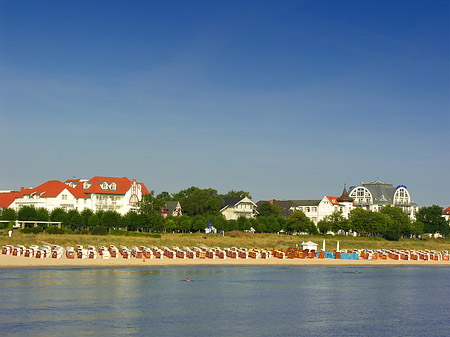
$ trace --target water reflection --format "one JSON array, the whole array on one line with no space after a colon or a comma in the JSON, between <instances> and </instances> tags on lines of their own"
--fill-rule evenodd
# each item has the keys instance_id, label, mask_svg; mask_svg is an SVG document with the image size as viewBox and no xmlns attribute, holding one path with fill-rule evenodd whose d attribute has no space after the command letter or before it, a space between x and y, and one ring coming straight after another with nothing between
<instances>
[{"instance_id":1,"label":"water reflection","mask_svg":"<svg viewBox=\"0 0 450 337\"><path fill-rule=\"evenodd\" d=\"M358 275L353 267L207 267L98 268L77 268L3 269L0 278L2 286L0 290L0 331L13 335L72 335L74 331L81 334L122 335L126 334L172 336L176 335L191 336L235 336L314 335L403 335L437 335L450 327L448 307L450 268L442 267L360 267ZM188 276L193 282L183 282ZM413 318L415 325L408 323Z\"/></svg>"}]
</instances>

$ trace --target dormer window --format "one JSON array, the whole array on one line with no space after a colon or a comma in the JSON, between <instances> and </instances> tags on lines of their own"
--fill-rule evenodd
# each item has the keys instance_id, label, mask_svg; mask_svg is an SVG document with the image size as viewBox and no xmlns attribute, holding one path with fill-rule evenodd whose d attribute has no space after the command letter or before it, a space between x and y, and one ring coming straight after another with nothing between
<instances>
[{"instance_id":1,"label":"dormer window","mask_svg":"<svg viewBox=\"0 0 450 337\"><path fill-rule=\"evenodd\" d=\"M107 190L108 188L108 184L105 182L101 183L100 185L103 190Z\"/></svg>"},{"instance_id":2,"label":"dormer window","mask_svg":"<svg viewBox=\"0 0 450 337\"><path fill-rule=\"evenodd\" d=\"M114 182L110 184L110 189L115 191L116 189L116 185Z\"/></svg>"},{"instance_id":3,"label":"dormer window","mask_svg":"<svg viewBox=\"0 0 450 337\"><path fill-rule=\"evenodd\" d=\"M84 182L83 187L84 190L86 190L90 188L91 184L90 182Z\"/></svg>"}]
</instances>

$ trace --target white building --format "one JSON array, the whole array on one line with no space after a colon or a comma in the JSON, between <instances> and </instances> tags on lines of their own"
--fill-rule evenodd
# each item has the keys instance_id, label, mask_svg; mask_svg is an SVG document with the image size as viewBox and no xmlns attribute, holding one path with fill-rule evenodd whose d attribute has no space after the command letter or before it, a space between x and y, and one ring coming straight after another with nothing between
<instances>
[{"instance_id":1,"label":"white building","mask_svg":"<svg viewBox=\"0 0 450 337\"><path fill-rule=\"evenodd\" d=\"M253 218L257 215L257 209L256 211L257 206L252 200L247 197L242 198L240 197L230 197L228 198L224 198L225 203L223 207L220 211L224 216L226 220L236 220L240 217Z\"/></svg>"},{"instance_id":2,"label":"white building","mask_svg":"<svg viewBox=\"0 0 450 337\"><path fill-rule=\"evenodd\" d=\"M380 211L384 206L389 205L399 207L413 220L415 219L415 215L419 209L418 205L412 201L410 194L405 185L399 185L395 187L391 184L377 180L376 182L366 183L362 182L359 186L352 186L349 190L349 194L354 200L355 206L363 208L367 210L376 211Z\"/></svg>"},{"instance_id":3,"label":"white building","mask_svg":"<svg viewBox=\"0 0 450 337\"><path fill-rule=\"evenodd\" d=\"M353 199L349 196L345 187L340 197L325 196L321 199L313 200L287 200L281 201L275 200L271 200L270 203L281 208L282 213L285 217L289 217L292 212L299 210L303 212L315 225L327 216L332 214L333 212L337 211L342 213L344 217L348 218L350 211L354 208ZM259 206L262 202L258 202Z\"/></svg>"},{"instance_id":4,"label":"white building","mask_svg":"<svg viewBox=\"0 0 450 337\"><path fill-rule=\"evenodd\" d=\"M56 208L62 208L66 210L76 209L80 212L85 209L89 209L93 211L104 210L114 210L121 214L136 210L138 203L148 191L144 184L138 183L134 180L131 181L127 178L99 177L95 177L91 179L72 179L68 180L64 183L56 180L49 181L35 188L23 189L19 192L0 193L0 207L5 208L9 207L18 210L23 206L34 206L37 208L43 207L50 211Z\"/></svg>"},{"instance_id":5,"label":"white building","mask_svg":"<svg viewBox=\"0 0 450 337\"><path fill-rule=\"evenodd\" d=\"M24 206L33 206L36 208L46 208L49 212L56 208L62 208L66 210L76 209L76 210L81 211L86 208L91 208L91 201L87 195L82 192L76 190L60 181L54 180L52 181L48 181L34 188L30 188L26 189L22 188L20 192L12 192L14 197L11 202L7 207L15 209L17 211Z\"/></svg>"}]
</instances>

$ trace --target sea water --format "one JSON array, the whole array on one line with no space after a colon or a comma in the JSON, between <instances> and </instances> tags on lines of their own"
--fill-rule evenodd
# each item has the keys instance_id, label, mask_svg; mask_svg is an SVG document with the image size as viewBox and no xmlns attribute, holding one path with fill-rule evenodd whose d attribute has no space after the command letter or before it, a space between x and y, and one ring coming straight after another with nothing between
<instances>
[{"instance_id":1,"label":"sea water","mask_svg":"<svg viewBox=\"0 0 450 337\"><path fill-rule=\"evenodd\" d=\"M114 336L134 335L142 336L450 336L450 267L432 266L423 267L407 266L348 267L320 266L265 267L245 266L191 266L185 267L87 268L20 268L0 269L0 336L71 336L75 335Z\"/></svg>"}]
</instances>

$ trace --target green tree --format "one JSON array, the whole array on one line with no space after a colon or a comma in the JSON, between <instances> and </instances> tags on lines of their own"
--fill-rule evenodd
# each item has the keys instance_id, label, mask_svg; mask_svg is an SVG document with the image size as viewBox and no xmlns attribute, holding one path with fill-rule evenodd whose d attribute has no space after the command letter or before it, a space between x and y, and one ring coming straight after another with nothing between
<instances>
[{"instance_id":1,"label":"green tree","mask_svg":"<svg viewBox=\"0 0 450 337\"><path fill-rule=\"evenodd\" d=\"M266 225L266 229L268 233L276 233L280 231L283 227L283 225L285 222L285 220L279 216L277 214L276 216L272 215L267 218L269 220L268 221ZM257 229L253 226L255 230Z\"/></svg>"},{"instance_id":2,"label":"green tree","mask_svg":"<svg viewBox=\"0 0 450 337\"><path fill-rule=\"evenodd\" d=\"M192 218L192 229L195 231L201 232L202 231L207 227L207 223L206 218L200 215L197 215Z\"/></svg>"},{"instance_id":3,"label":"green tree","mask_svg":"<svg viewBox=\"0 0 450 337\"><path fill-rule=\"evenodd\" d=\"M191 219L190 217L186 215L181 215L183 216L177 217L175 219L176 223L179 230L185 233L191 231Z\"/></svg>"},{"instance_id":4,"label":"green tree","mask_svg":"<svg viewBox=\"0 0 450 337\"><path fill-rule=\"evenodd\" d=\"M318 228L321 234L325 235L331 228L330 223L330 222L325 219L323 219L318 222Z\"/></svg>"},{"instance_id":5,"label":"green tree","mask_svg":"<svg viewBox=\"0 0 450 337\"><path fill-rule=\"evenodd\" d=\"M164 225L165 231L169 233L174 232L176 229L176 224L173 218L174 217L170 217L166 219Z\"/></svg>"},{"instance_id":6,"label":"green tree","mask_svg":"<svg viewBox=\"0 0 450 337\"><path fill-rule=\"evenodd\" d=\"M238 225L238 229L241 231L249 230L251 226L249 221L247 217L242 216L237 219Z\"/></svg>"},{"instance_id":7,"label":"green tree","mask_svg":"<svg viewBox=\"0 0 450 337\"><path fill-rule=\"evenodd\" d=\"M83 220L83 224L84 226L88 226L89 224L88 222L90 217L95 213L91 210L86 208L79 214L82 216Z\"/></svg>"},{"instance_id":8,"label":"green tree","mask_svg":"<svg viewBox=\"0 0 450 337\"><path fill-rule=\"evenodd\" d=\"M302 233L302 232L309 233L313 234L314 232L313 226L315 229L315 227L312 221L307 217L303 211L297 210L293 212L289 218L288 223L288 231Z\"/></svg>"},{"instance_id":9,"label":"green tree","mask_svg":"<svg viewBox=\"0 0 450 337\"><path fill-rule=\"evenodd\" d=\"M415 221L411 223L411 234L416 238L424 233L424 225L422 222L418 221Z\"/></svg>"},{"instance_id":10,"label":"green tree","mask_svg":"<svg viewBox=\"0 0 450 337\"><path fill-rule=\"evenodd\" d=\"M226 231L235 231L239 229L239 225L237 221L235 220L228 220L226 226Z\"/></svg>"},{"instance_id":11,"label":"green tree","mask_svg":"<svg viewBox=\"0 0 450 337\"><path fill-rule=\"evenodd\" d=\"M375 236L385 235L388 228L392 222L391 218L386 214L384 214L377 212L368 211L361 208L356 208L350 211L349 220L349 225L350 229L362 235L366 235Z\"/></svg>"},{"instance_id":12,"label":"green tree","mask_svg":"<svg viewBox=\"0 0 450 337\"><path fill-rule=\"evenodd\" d=\"M370 211L365 210L361 208L358 207L351 210L349 216L349 226L351 230L360 234L367 233L370 220L369 217L369 213Z\"/></svg>"},{"instance_id":13,"label":"green tree","mask_svg":"<svg viewBox=\"0 0 450 337\"><path fill-rule=\"evenodd\" d=\"M49 221L50 216L48 210L45 208L40 207L42 208L36 208L36 220L48 222L46 221Z\"/></svg>"},{"instance_id":14,"label":"green tree","mask_svg":"<svg viewBox=\"0 0 450 337\"><path fill-rule=\"evenodd\" d=\"M36 208L33 206L23 206L19 209L18 214L18 220L29 221L37 220L37 215Z\"/></svg>"},{"instance_id":15,"label":"green tree","mask_svg":"<svg viewBox=\"0 0 450 337\"><path fill-rule=\"evenodd\" d=\"M442 217L443 209L442 207L435 205L431 206L425 207L420 208L416 215L416 221L424 223L424 233L432 233L430 234L439 233L442 235L449 235L449 222Z\"/></svg>"},{"instance_id":16,"label":"green tree","mask_svg":"<svg viewBox=\"0 0 450 337\"><path fill-rule=\"evenodd\" d=\"M334 211L333 213L324 217L325 218L320 221L327 222L328 224L330 232L331 231L335 233L337 233L340 231L348 232L350 230L349 225L349 220L344 217L341 211ZM323 222L322 224L322 228L324 226Z\"/></svg>"},{"instance_id":17,"label":"green tree","mask_svg":"<svg viewBox=\"0 0 450 337\"><path fill-rule=\"evenodd\" d=\"M190 194L187 198L180 200L181 205L183 210L183 213L190 216L203 215L220 215L220 210L224 202L222 197L218 195L216 189L209 189L197 189Z\"/></svg>"},{"instance_id":18,"label":"green tree","mask_svg":"<svg viewBox=\"0 0 450 337\"><path fill-rule=\"evenodd\" d=\"M225 197L238 198L242 198L246 197L250 199L252 199L250 193L245 191L236 191L232 190L228 192L227 193L227 194L223 196Z\"/></svg>"},{"instance_id":19,"label":"green tree","mask_svg":"<svg viewBox=\"0 0 450 337\"><path fill-rule=\"evenodd\" d=\"M258 208L258 216L276 216L274 217L280 216L281 208L269 202L264 202Z\"/></svg>"},{"instance_id":20,"label":"green tree","mask_svg":"<svg viewBox=\"0 0 450 337\"><path fill-rule=\"evenodd\" d=\"M206 223L211 222L212 225L219 231L223 231L225 230L227 225L227 221L222 214L218 215L213 215L209 214L205 216L206 220Z\"/></svg>"},{"instance_id":21,"label":"green tree","mask_svg":"<svg viewBox=\"0 0 450 337\"><path fill-rule=\"evenodd\" d=\"M115 228L113 229L120 227L121 221L121 216L118 212L110 210L108 210L104 212L100 221L101 226L103 226L107 228Z\"/></svg>"},{"instance_id":22,"label":"green tree","mask_svg":"<svg viewBox=\"0 0 450 337\"><path fill-rule=\"evenodd\" d=\"M400 236L410 234L411 230L411 223L409 218L407 214L403 212L402 208L389 205L384 206L380 212L382 214L386 214L391 218L392 222L389 226L393 226L395 228L388 228L388 231L393 232L399 231Z\"/></svg>"},{"instance_id":23,"label":"green tree","mask_svg":"<svg viewBox=\"0 0 450 337\"><path fill-rule=\"evenodd\" d=\"M65 226L67 223L68 215L66 211L62 208L56 208L52 210L50 214L50 220L54 222L62 222Z\"/></svg>"},{"instance_id":24,"label":"green tree","mask_svg":"<svg viewBox=\"0 0 450 337\"><path fill-rule=\"evenodd\" d=\"M87 224L89 227L94 228L99 226L100 222L98 216L96 214L92 214L89 218Z\"/></svg>"},{"instance_id":25,"label":"green tree","mask_svg":"<svg viewBox=\"0 0 450 337\"><path fill-rule=\"evenodd\" d=\"M72 212L70 217L68 221L68 225L69 224L71 228L80 229L85 226L84 225L83 219L81 216L78 212Z\"/></svg>"},{"instance_id":26,"label":"green tree","mask_svg":"<svg viewBox=\"0 0 450 337\"><path fill-rule=\"evenodd\" d=\"M139 213L146 215L147 217L154 214L159 215L161 214L161 210L163 207L165 203L165 201L161 199L154 197L154 191L150 191L150 193L142 197L142 200L138 203Z\"/></svg>"},{"instance_id":27,"label":"green tree","mask_svg":"<svg viewBox=\"0 0 450 337\"><path fill-rule=\"evenodd\" d=\"M157 214L155 211L147 216L146 215L147 221L150 224L149 227L152 231L161 233L164 229L164 218L160 215L162 214Z\"/></svg>"},{"instance_id":28,"label":"green tree","mask_svg":"<svg viewBox=\"0 0 450 337\"><path fill-rule=\"evenodd\" d=\"M182 190L177 193L172 195L172 200L180 201L185 199L189 197L193 192L199 189L200 188L196 187L193 186L189 188L188 189Z\"/></svg>"},{"instance_id":29,"label":"green tree","mask_svg":"<svg viewBox=\"0 0 450 337\"><path fill-rule=\"evenodd\" d=\"M11 208L4 208L1 214L1 219L7 221L5 220L9 220L13 221L17 220L17 214L15 210Z\"/></svg>"},{"instance_id":30,"label":"green tree","mask_svg":"<svg viewBox=\"0 0 450 337\"><path fill-rule=\"evenodd\" d=\"M166 201L171 201L172 199L172 198L168 191L164 191L162 192L156 196L156 199Z\"/></svg>"},{"instance_id":31,"label":"green tree","mask_svg":"<svg viewBox=\"0 0 450 337\"><path fill-rule=\"evenodd\" d=\"M128 211L122 218L122 222L124 226L125 227L126 227L128 231L133 231L137 230L140 226L139 225L139 217L137 213L133 211Z\"/></svg>"}]
</instances>

